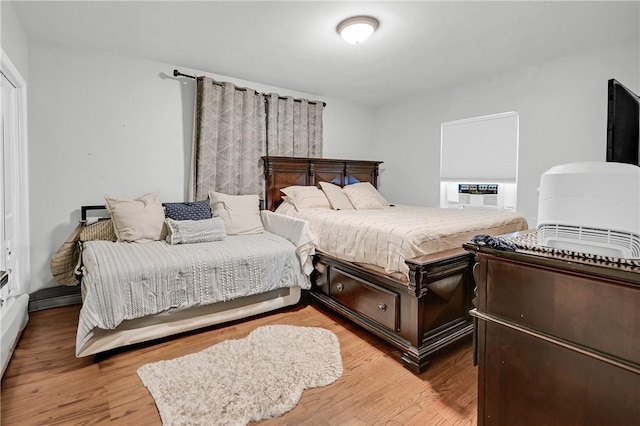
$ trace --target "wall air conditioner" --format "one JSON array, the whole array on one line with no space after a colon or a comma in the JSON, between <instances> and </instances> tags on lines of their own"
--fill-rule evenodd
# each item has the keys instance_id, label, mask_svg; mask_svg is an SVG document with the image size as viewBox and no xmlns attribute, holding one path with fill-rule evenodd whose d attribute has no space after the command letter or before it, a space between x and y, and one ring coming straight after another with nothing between
<instances>
[{"instance_id":1,"label":"wall air conditioner","mask_svg":"<svg viewBox=\"0 0 640 426\"><path fill-rule=\"evenodd\" d=\"M515 211L516 205L517 185L515 182L511 183L483 183L469 182L441 181L440 198L440 207L445 208L457 208L476 207L508 210Z\"/></svg>"},{"instance_id":2,"label":"wall air conditioner","mask_svg":"<svg viewBox=\"0 0 640 426\"><path fill-rule=\"evenodd\" d=\"M636 259L640 258L640 167L628 164L609 162L587 162L558 165L541 175L538 211L538 244L559 249L612 257Z\"/></svg>"},{"instance_id":3,"label":"wall air conditioner","mask_svg":"<svg viewBox=\"0 0 640 426\"><path fill-rule=\"evenodd\" d=\"M498 199L499 187L497 184L458 184L458 204L462 206L491 207L497 208L499 204L499 197Z\"/></svg>"}]
</instances>

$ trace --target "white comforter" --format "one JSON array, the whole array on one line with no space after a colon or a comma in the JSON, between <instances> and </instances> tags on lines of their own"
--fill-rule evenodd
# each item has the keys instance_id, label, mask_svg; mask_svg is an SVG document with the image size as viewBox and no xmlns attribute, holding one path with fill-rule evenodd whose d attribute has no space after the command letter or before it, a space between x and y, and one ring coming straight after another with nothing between
<instances>
[{"instance_id":1,"label":"white comforter","mask_svg":"<svg viewBox=\"0 0 640 426\"><path fill-rule=\"evenodd\" d=\"M381 267L388 273L400 272L408 275L409 269L404 260L428 254L459 247L476 234L484 233L496 235L527 229L527 223L525 218L517 214L505 211L486 209L444 209L399 205L382 209L356 210L313 209L298 211L290 203L284 202L276 209L276 213L307 220L318 238L318 247L321 251L347 261L370 264Z\"/></svg>"},{"instance_id":2,"label":"white comforter","mask_svg":"<svg viewBox=\"0 0 640 426\"><path fill-rule=\"evenodd\" d=\"M84 243L82 255L83 265L83 306L80 314L76 345L77 353L92 336L95 328L112 329L124 321L171 310L201 306L265 292L278 288L298 286L306 289L310 288L309 276L303 271L310 255L314 254L315 236L304 222L294 220L279 226L298 226L300 232L281 237L270 232L250 235L229 236L223 241L196 244L170 245L163 241L136 243L93 241Z\"/></svg>"}]
</instances>

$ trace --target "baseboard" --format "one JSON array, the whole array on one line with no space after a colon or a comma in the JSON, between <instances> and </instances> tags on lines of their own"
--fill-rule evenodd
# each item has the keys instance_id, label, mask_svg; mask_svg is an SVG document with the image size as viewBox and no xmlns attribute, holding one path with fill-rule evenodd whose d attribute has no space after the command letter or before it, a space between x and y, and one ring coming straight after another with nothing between
<instances>
[{"instance_id":1,"label":"baseboard","mask_svg":"<svg viewBox=\"0 0 640 426\"><path fill-rule=\"evenodd\" d=\"M82 304L81 290L81 286L56 286L42 289L30 294L29 300L28 311L30 312L47 309L78 304Z\"/></svg>"}]
</instances>

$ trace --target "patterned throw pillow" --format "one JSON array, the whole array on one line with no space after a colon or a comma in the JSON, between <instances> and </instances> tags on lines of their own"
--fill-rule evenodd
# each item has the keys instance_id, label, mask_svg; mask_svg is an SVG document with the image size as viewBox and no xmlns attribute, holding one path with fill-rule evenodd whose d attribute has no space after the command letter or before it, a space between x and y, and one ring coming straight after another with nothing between
<instances>
[{"instance_id":1,"label":"patterned throw pillow","mask_svg":"<svg viewBox=\"0 0 640 426\"><path fill-rule=\"evenodd\" d=\"M168 232L166 240L169 244L175 245L176 244L199 243L206 242L223 241L226 237L225 225L221 217L213 217L213 218L201 220L191 220L177 221L167 217L166 221Z\"/></svg>"},{"instance_id":2,"label":"patterned throw pillow","mask_svg":"<svg viewBox=\"0 0 640 426\"><path fill-rule=\"evenodd\" d=\"M104 219L92 224L83 226L80 232L79 237L79 241L88 241L99 240L116 241L117 239L114 229L113 224L111 219Z\"/></svg>"},{"instance_id":3,"label":"patterned throw pillow","mask_svg":"<svg viewBox=\"0 0 640 426\"><path fill-rule=\"evenodd\" d=\"M166 212L166 216L174 220L194 220L194 221L210 219L212 216L208 199L201 201L189 202L167 203L164 204Z\"/></svg>"}]
</instances>

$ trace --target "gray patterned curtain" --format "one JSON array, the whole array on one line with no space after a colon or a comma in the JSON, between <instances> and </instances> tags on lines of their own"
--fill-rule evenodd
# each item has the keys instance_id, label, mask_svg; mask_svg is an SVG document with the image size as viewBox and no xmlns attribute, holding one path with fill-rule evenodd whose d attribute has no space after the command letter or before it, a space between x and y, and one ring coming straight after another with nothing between
<instances>
[{"instance_id":1,"label":"gray patterned curtain","mask_svg":"<svg viewBox=\"0 0 640 426\"><path fill-rule=\"evenodd\" d=\"M267 147L268 155L304 157L322 157L323 127L322 120L323 106L322 102L302 99L295 99L291 97L281 98L276 94L268 94L267 101L268 106Z\"/></svg>"},{"instance_id":2,"label":"gray patterned curtain","mask_svg":"<svg viewBox=\"0 0 640 426\"><path fill-rule=\"evenodd\" d=\"M194 121L194 138L189 199L194 200L206 199L210 190L236 195L257 194L263 199L264 187L264 179L261 158L265 153L266 140L265 125L265 108L264 95L251 89L241 89L229 82L219 83L207 77L198 77L196 85L196 99Z\"/></svg>"}]
</instances>

